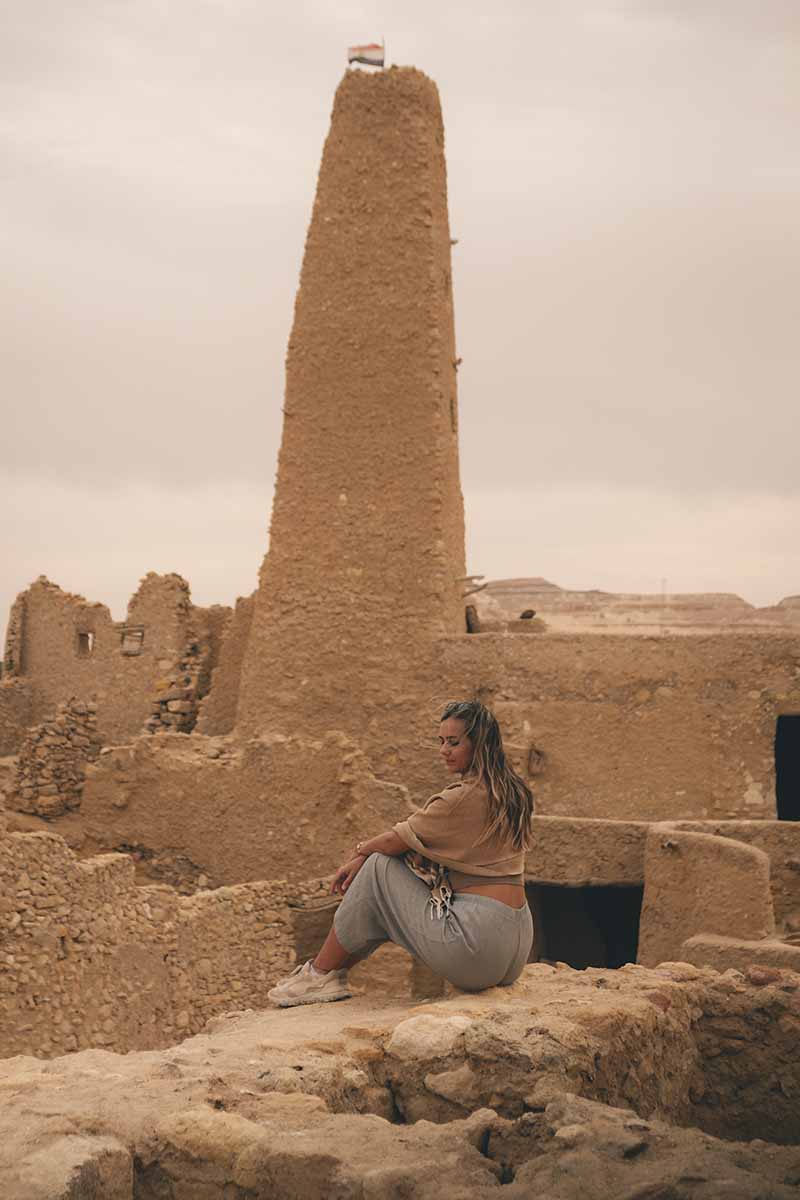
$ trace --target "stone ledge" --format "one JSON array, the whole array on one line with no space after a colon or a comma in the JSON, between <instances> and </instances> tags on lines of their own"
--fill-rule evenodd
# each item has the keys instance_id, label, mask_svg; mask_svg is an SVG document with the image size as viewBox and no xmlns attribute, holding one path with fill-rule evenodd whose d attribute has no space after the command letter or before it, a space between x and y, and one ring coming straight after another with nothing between
<instances>
[{"instance_id":1,"label":"stone ledge","mask_svg":"<svg viewBox=\"0 0 800 1200\"><path fill-rule=\"evenodd\" d=\"M722 971L734 969L744 972L751 967L767 967L800 972L800 946L773 938L750 940L700 934L687 939L682 946L681 957L688 962Z\"/></svg>"}]
</instances>

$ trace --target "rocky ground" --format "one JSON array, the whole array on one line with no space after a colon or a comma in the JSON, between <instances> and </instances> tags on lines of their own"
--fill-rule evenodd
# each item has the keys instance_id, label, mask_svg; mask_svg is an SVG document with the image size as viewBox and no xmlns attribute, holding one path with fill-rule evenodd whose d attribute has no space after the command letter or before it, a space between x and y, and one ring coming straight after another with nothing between
<instances>
[{"instance_id":1,"label":"rocky ground","mask_svg":"<svg viewBox=\"0 0 800 1200\"><path fill-rule=\"evenodd\" d=\"M377 1003L372 995L325 1006L233 1014L211 1021L206 1032L168 1050L118 1055L94 1049L48 1062L22 1056L0 1063L0 1195L15 1200L252 1200L260 1198L366 1200L490 1196L502 1185L507 1198L659 1200L800 1197L800 1071L797 1052L800 1023L800 976L764 968L720 974L683 964L586 971L534 964L513 988L419 1004Z\"/></svg>"}]
</instances>

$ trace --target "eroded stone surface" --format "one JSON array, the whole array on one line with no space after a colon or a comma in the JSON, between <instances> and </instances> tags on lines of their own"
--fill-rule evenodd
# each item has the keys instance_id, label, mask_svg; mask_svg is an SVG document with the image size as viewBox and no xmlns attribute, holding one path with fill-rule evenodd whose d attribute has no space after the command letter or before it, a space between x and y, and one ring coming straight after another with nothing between
<instances>
[{"instance_id":1,"label":"eroded stone surface","mask_svg":"<svg viewBox=\"0 0 800 1200\"><path fill-rule=\"evenodd\" d=\"M127 1196L126 1169L137 1178L137 1200L235 1200L263 1196L489 1196L502 1180L511 1196L785 1197L800 1179L800 1148L718 1142L709 1131L729 1137L800 1140L796 1044L800 1013L800 977L781 971L718 974L683 963L655 969L631 968L614 972L531 966L515 986L416 1006L380 1006L367 998L311 1008L240 1013L212 1019L205 1032L167 1051L119 1055L93 1050L46 1062L21 1056L0 1065L0 1194L33 1200L72 1196ZM115 1191L85 1190L101 1167L114 1181ZM70 1194L65 1181L83 1170L87 1186ZM648 1192L658 1179L668 1190Z\"/></svg>"},{"instance_id":2,"label":"eroded stone surface","mask_svg":"<svg viewBox=\"0 0 800 1200\"><path fill-rule=\"evenodd\" d=\"M609 1107L574 1096L563 1095L547 1105L542 1123L524 1140L526 1117L490 1135L489 1152L502 1158L506 1147L505 1174L515 1176L504 1195L513 1200L528 1200L532 1197L553 1197L562 1200L608 1200L611 1196L634 1200L715 1200L733 1196L740 1200L785 1200L796 1196L800 1155L798 1149L722 1142L694 1130L678 1129L657 1121L643 1121L630 1110Z\"/></svg>"}]
</instances>

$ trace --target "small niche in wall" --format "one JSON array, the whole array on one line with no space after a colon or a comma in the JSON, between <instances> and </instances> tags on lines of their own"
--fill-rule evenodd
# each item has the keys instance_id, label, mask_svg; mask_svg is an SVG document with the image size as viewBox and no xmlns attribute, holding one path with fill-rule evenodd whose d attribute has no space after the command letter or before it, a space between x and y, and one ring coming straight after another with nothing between
<instances>
[{"instance_id":1,"label":"small niche in wall","mask_svg":"<svg viewBox=\"0 0 800 1200\"><path fill-rule=\"evenodd\" d=\"M134 656L142 653L144 638L144 627L128 626L121 630L121 654L128 656Z\"/></svg>"},{"instance_id":2,"label":"small niche in wall","mask_svg":"<svg viewBox=\"0 0 800 1200\"><path fill-rule=\"evenodd\" d=\"M543 751L532 744L528 749L527 764L527 774L530 776L537 776L544 772L546 764L546 757Z\"/></svg>"},{"instance_id":3,"label":"small niche in wall","mask_svg":"<svg viewBox=\"0 0 800 1200\"><path fill-rule=\"evenodd\" d=\"M77 655L80 657L89 657L93 653L95 641L95 634L91 631L77 631Z\"/></svg>"}]
</instances>

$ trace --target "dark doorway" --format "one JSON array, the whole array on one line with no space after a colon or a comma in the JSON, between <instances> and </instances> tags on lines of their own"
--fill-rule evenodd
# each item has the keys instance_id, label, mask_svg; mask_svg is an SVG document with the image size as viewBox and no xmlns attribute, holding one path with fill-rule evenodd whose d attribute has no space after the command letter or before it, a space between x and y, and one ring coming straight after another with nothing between
<instances>
[{"instance_id":1,"label":"dark doorway","mask_svg":"<svg viewBox=\"0 0 800 1200\"><path fill-rule=\"evenodd\" d=\"M332 925L334 915L340 901L333 897L326 897L316 902L310 901L304 906L291 908L291 916L298 964L303 963L317 954L326 938Z\"/></svg>"},{"instance_id":2,"label":"dark doorway","mask_svg":"<svg viewBox=\"0 0 800 1200\"><path fill-rule=\"evenodd\" d=\"M592 967L616 968L636 960L643 886L594 886L576 887L528 884L526 890L533 917L535 933L532 960L562 961L577 969Z\"/></svg>"},{"instance_id":3,"label":"dark doorway","mask_svg":"<svg viewBox=\"0 0 800 1200\"><path fill-rule=\"evenodd\" d=\"M777 720L775 742L775 764L777 816L779 820L800 820L800 715L781 715Z\"/></svg>"}]
</instances>

